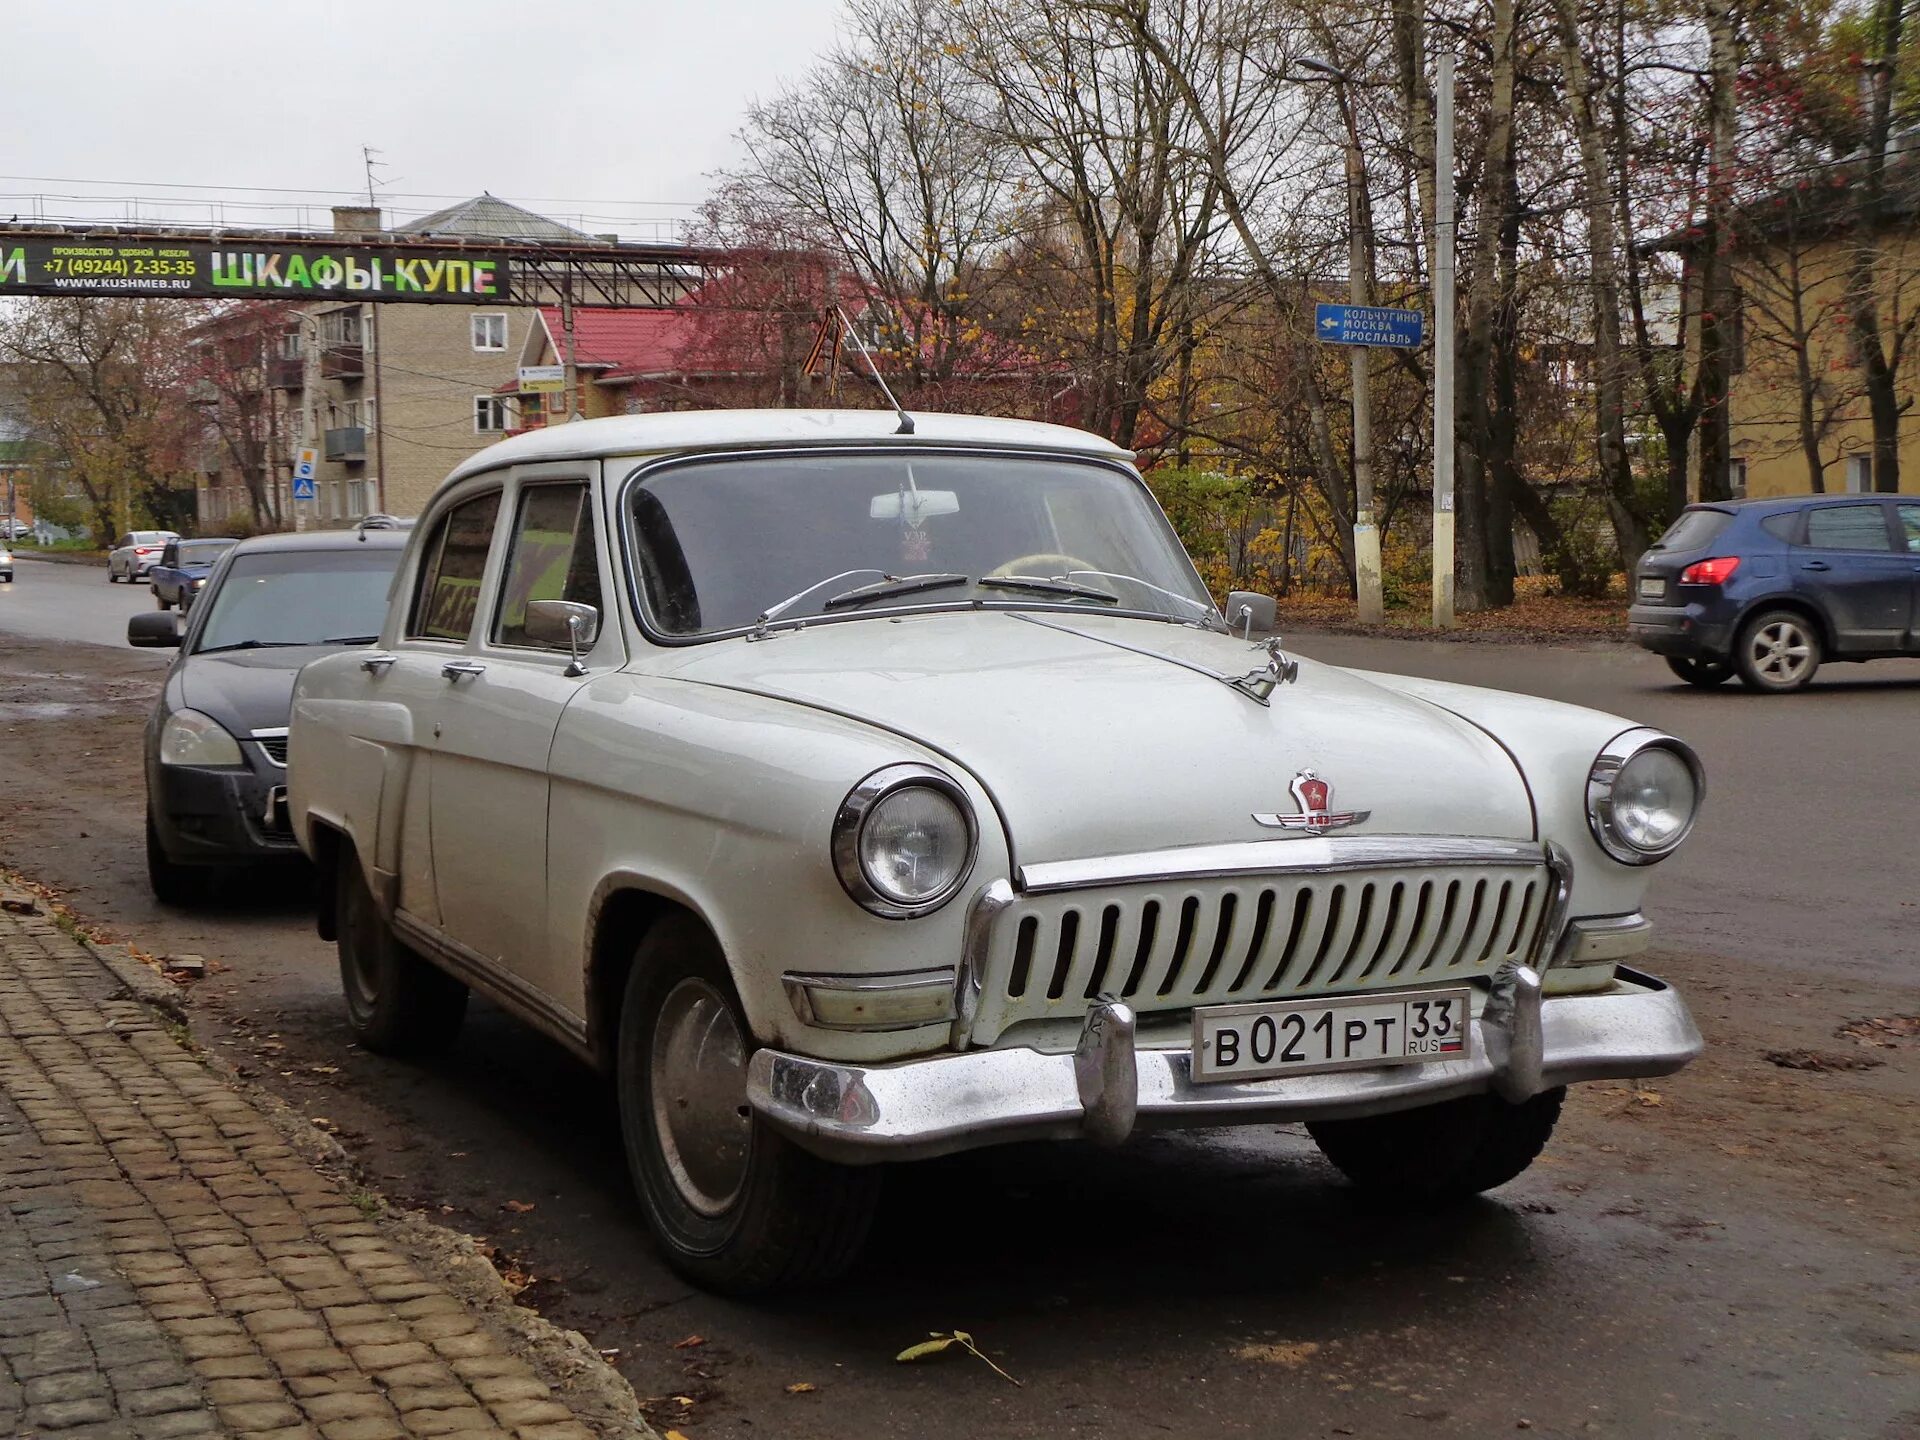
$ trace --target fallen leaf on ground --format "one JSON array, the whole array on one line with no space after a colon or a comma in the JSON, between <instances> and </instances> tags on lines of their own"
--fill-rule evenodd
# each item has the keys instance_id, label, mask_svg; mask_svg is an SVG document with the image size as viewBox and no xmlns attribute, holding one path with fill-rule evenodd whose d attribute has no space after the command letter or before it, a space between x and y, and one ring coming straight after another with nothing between
<instances>
[{"instance_id":1,"label":"fallen leaf on ground","mask_svg":"<svg viewBox=\"0 0 1920 1440\"><path fill-rule=\"evenodd\" d=\"M1896 1015L1885 1017L1869 1017L1847 1021L1836 1031L1838 1035L1881 1048L1892 1048L1899 1038L1920 1038L1920 1015Z\"/></svg>"},{"instance_id":2,"label":"fallen leaf on ground","mask_svg":"<svg viewBox=\"0 0 1920 1440\"><path fill-rule=\"evenodd\" d=\"M504 1203L504 1209L516 1214L525 1214L536 1210L536 1203L522 1202L515 1200L509 1200Z\"/></svg>"},{"instance_id":3,"label":"fallen leaf on ground","mask_svg":"<svg viewBox=\"0 0 1920 1440\"><path fill-rule=\"evenodd\" d=\"M1665 1097L1656 1092L1645 1090L1635 1091L1634 1102L1642 1106L1653 1107L1665 1105Z\"/></svg>"},{"instance_id":4,"label":"fallen leaf on ground","mask_svg":"<svg viewBox=\"0 0 1920 1440\"><path fill-rule=\"evenodd\" d=\"M978 1347L968 1332L956 1330L950 1333L932 1332L930 1339L909 1347L896 1356L897 1362L911 1362L941 1353L956 1345L986 1364L1004 1379L1018 1387L1024 1384L1008 1373Z\"/></svg>"},{"instance_id":5,"label":"fallen leaf on ground","mask_svg":"<svg viewBox=\"0 0 1920 1440\"><path fill-rule=\"evenodd\" d=\"M315 1128L327 1132L335 1131L338 1127L332 1120L326 1117L311 1117L310 1124Z\"/></svg>"},{"instance_id":6,"label":"fallen leaf on ground","mask_svg":"<svg viewBox=\"0 0 1920 1440\"><path fill-rule=\"evenodd\" d=\"M1238 1358L1294 1368L1302 1364L1320 1349L1318 1342L1277 1342L1264 1344L1249 1344L1238 1348L1234 1353Z\"/></svg>"},{"instance_id":7,"label":"fallen leaf on ground","mask_svg":"<svg viewBox=\"0 0 1920 1440\"><path fill-rule=\"evenodd\" d=\"M818 1388L810 1382L795 1382L784 1387L787 1394L794 1395L813 1393Z\"/></svg>"},{"instance_id":8,"label":"fallen leaf on ground","mask_svg":"<svg viewBox=\"0 0 1920 1440\"><path fill-rule=\"evenodd\" d=\"M672 1349L687 1349L696 1347L706 1344L705 1336L694 1334L674 1343Z\"/></svg>"}]
</instances>

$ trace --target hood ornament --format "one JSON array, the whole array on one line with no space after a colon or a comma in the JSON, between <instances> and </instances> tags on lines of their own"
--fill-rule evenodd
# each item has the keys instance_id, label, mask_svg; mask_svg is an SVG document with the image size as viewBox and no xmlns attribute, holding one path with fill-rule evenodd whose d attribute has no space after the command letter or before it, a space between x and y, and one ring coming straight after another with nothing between
<instances>
[{"instance_id":1,"label":"hood ornament","mask_svg":"<svg viewBox=\"0 0 1920 1440\"><path fill-rule=\"evenodd\" d=\"M1242 676L1229 679L1227 683L1261 704L1268 705L1270 695L1280 684L1291 683L1297 678L1299 663L1287 656L1282 649L1282 638L1277 634L1270 637L1258 647L1266 652L1267 660L1265 667L1257 668Z\"/></svg>"},{"instance_id":2,"label":"hood ornament","mask_svg":"<svg viewBox=\"0 0 1920 1440\"><path fill-rule=\"evenodd\" d=\"M1253 813L1252 819L1261 826L1316 835L1361 823L1370 818L1371 810L1340 812L1330 811L1331 785L1310 769L1301 769L1291 782L1290 790L1300 809L1299 814Z\"/></svg>"}]
</instances>

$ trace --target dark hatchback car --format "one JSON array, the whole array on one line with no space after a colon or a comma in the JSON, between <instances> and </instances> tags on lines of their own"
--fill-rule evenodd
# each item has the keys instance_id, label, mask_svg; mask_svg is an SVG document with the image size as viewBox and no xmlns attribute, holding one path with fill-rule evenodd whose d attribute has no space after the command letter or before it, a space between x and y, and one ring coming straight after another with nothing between
<instances>
[{"instance_id":1,"label":"dark hatchback car","mask_svg":"<svg viewBox=\"0 0 1920 1440\"><path fill-rule=\"evenodd\" d=\"M403 529L363 527L357 530L266 536L240 542L220 558L183 625L168 611L148 611L129 620L129 644L180 647L145 733L146 847L151 888L162 903L184 905L203 901L218 874L263 864L303 863L285 815L286 751L292 689L298 672L310 659L376 640L386 613L388 590L407 538Z\"/></svg>"},{"instance_id":2,"label":"dark hatchback car","mask_svg":"<svg viewBox=\"0 0 1920 1440\"><path fill-rule=\"evenodd\" d=\"M1762 499L1690 506L1642 557L1635 574L1628 629L1635 642L1665 657L1677 676L1702 687L1716 686L1735 674L1751 689L1780 693L1804 688L1822 662L1920 656L1920 497L1846 495Z\"/></svg>"}]
</instances>

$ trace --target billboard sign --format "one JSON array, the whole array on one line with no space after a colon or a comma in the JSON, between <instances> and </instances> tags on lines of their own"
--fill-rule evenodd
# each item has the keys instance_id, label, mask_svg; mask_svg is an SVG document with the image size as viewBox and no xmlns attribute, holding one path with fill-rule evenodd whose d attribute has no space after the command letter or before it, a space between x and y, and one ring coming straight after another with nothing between
<instances>
[{"instance_id":1,"label":"billboard sign","mask_svg":"<svg viewBox=\"0 0 1920 1440\"><path fill-rule=\"evenodd\" d=\"M518 388L521 393L563 393L566 389L566 367L562 365L545 366L522 366L518 368Z\"/></svg>"},{"instance_id":2,"label":"billboard sign","mask_svg":"<svg viewBox=\"0 0 1920 1440\"><path fill-rule=\"evenodd\" d=\"M510 265L504 256L421 247L350 246L122 239L80 236L16 240L0 231L0 298L12 295L143 295L167 298L222 297L303 301L334 299L456 303L495 303L510 298Z\"/></svg>"},{"instance_id":3,"label":"billboard sign","mask_svg":"<svg viewBox=\"0 0 1920 1440\"><path fill-rule=\"evenodd\" d=\"M1423 342L1424 315L1420 311L1395 308L1322 303L1316 306L1315 335L1318 340L1332 344L1402 348L1418 348Z\"/></svg>"}]
</instances>

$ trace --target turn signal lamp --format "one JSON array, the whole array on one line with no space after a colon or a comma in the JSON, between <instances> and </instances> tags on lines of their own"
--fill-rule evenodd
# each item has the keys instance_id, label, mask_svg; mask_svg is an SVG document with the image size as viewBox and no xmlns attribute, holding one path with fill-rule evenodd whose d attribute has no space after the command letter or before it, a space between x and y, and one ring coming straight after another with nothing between
<instances>
[{"instance_id":1,"label":"turn signal lamp","mask_svg":"<svg viewBox=\"0 0 1920 1440\"><path fill-rule=\"evenodd\" d=\"M1740 563L1739 557L1730 556L1714 558L1698 562L1685 568L1679 578L1681 584L1721 585L1737 570Z\"/></svg>"}]
</instances>

